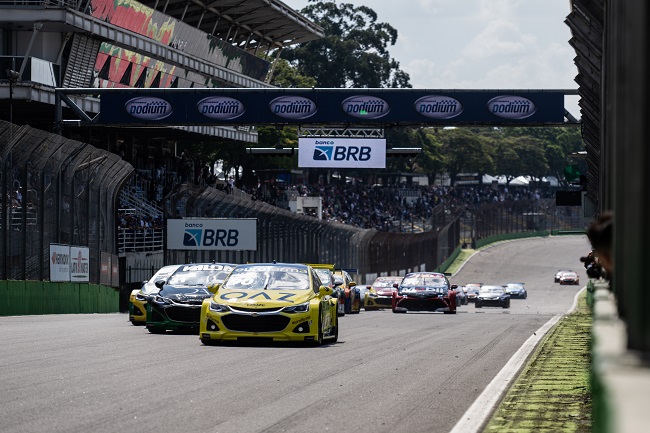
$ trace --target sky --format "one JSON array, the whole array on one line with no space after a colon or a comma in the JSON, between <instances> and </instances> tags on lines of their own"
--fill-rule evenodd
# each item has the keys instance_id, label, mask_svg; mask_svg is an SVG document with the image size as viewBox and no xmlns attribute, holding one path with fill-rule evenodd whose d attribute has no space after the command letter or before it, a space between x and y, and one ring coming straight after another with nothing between
<instances>
[{"instance_id":1,"label":"sky","mask_svg":"<svg viewBox=\"0 0 650 433\"><path fill-rule=\"evenodd\" d=\"M570 29L564 22L570 11L570 0L341 0L336 3L351 3L356 6L366 5L377 13L379 22L386 22L398 31L397 43L389 48L390 55L400 63L400 68L409 74L413 88L422 89L578 89L574 80L578 72L574 62L575 50L567 43L571 37ZM565 98L565 106L576 118L580 118L577 95ZM308 4L308 0L281 0L292 9L300 10Z\"/></svg>"}]
</instances>

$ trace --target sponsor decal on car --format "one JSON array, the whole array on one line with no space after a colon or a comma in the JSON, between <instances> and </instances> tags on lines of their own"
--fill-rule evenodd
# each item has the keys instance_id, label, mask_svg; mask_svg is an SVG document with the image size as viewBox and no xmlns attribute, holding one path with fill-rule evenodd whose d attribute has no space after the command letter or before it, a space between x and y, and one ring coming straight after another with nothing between
<instances>
[{"instance_id":1,"label":"sponsor decal on car","mask_svg":"<svg viewBox=\"0 0 650 433\"><path fill-rule=\"evenodd\" d=\"M289 298L296 296L296 293L291 293L281 292L273 293L274 296L270 296L267 292L257 292L253 293L245 292L240 292L237 291L233 292L229 292L221 294L220 298L224 300L233 302L241 300L247 298L250 300L254 300L258 298L263 298L267 300L285 301L288 302L293 303L295 302ZM265 304L261 304L262 306Z\"/></svg>"}]
</instances>

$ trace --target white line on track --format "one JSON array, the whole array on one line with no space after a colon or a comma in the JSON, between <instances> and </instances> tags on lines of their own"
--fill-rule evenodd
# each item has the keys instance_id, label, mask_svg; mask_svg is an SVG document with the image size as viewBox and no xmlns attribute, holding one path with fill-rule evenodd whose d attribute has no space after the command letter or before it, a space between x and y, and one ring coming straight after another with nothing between
<instances>
[{"instance_id":1,"label":"white line on track","mask_svg":"<svg viewBox=\"0 0 650 433\"><path fill-rule=\"evenodd\" d=\"M554 316L540 328L524 343L468 409L450 432L451 433L477 433L481 431L496 407L522 367L541 340L546 334L564 315L572 313L577 306L579 296L587 287L583 287L574 297L574 301L567 313Z\"/></svg>"}]
</instances>

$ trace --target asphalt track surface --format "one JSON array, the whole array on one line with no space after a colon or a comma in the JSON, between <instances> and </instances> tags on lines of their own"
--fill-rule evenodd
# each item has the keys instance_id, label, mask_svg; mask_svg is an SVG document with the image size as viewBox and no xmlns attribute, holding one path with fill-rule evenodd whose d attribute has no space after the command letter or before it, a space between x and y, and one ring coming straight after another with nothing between
<instances>
[{"instance_id":1,"label":"asphalt track surface","mask_svg":"<svg viewBox=\"0 0 650 433\"><path fill-rule=\"evenodd\" d=\"M586 282L586 276L578 258L589 250L585 236L562 236L507 242L478 252L452 279L452 283L482 282L500 284L510 281L524 281L530 296L525 300L512 300L511 309L461 307L455 316L438 313L393 314L389 311L363 312L341 318L339 343L315 347L291 344L202 346L197 335L173 333L155 335L128 323L126 314L64 315L0 317L0 433L9 432L217 432L364 432L381 433L449 432L456 423L529 336L556 315L566 313L581 286L560 286L552 281L556 270L573 267Z\"/></svg>"}]
</instances>

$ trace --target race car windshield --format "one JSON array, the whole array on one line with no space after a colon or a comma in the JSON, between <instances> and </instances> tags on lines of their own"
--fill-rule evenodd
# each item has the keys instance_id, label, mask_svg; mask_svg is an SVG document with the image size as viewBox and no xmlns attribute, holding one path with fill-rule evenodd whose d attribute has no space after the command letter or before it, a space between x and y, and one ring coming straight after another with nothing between
<instances>
[{"instance_id":1,"label":"race car windshield","mask_svg":"<svg viewBox=\"0 0 650 433\"><path fill-rule=\"evenodd\" d=\"M495 287L485 286L480 289L480 293L502 293L504 292L503 288L494 286Z\"/></svg>"},{"instance_id":2,"label":"race car windshield","mask_svg":"<svg viewBox=\"0 0 650 433\"><path fill-rule=\"evenodd\" d=\"M412 287L416 286L429 287L434 287L447 285L445 279L440 277L405 277L401 284L404 287Z\"/></svg>"},{"instance_id":3,"label":"race car windshield","mask_svg":"<svg viewBox=\"0 0 650 433\"><path fill-rule=\"evenodd\" d=\"M377 280L373 283L373 287L378 288L392 288L394 283L399 283L399 280Z\"/></svg>"},{"instance_id":4,"label":"race car windshield","mask_svg":"<svg viewBox=\"0 0 650 433\"><path fill-rule=\"evenodd\" d=\"M204 287L182 287L166 286L157 293L161 296L166 297L174 295L210 295L210 292Z\"/></svg>"},{"instance_id":5,"label":"race car windshield","mask_svg":"<svg viewBox=\"0 0 650 433\"><path fill-rule=\"evenodd\" d=\"M323 284L330 284L330 275L328 271L323 269L315 269L316 274L318 275L320 279Z\"/></svg>"},{"instance_id":6,"label":"race car windshield","mask_svg":"<svg viewBox=\"0 0 650 433\"><path fill-rule=\"evenodd\" d=\"M308 274L306 270L294 268L288 268L252 267L246 268L238 269L230 275L224 283L223 288L231 290L310 290Z\"/></svg>"},{"instance_id":7,"label":"race car windshield","mask_svg":"<svg viewBox=\"0 0 650 433\"><path fill-rule=\"evenodd\" d=\"M227 275L227 273L223 271L199 270L197 271L193 271L177 272L170 277L168 284L173 285L208 285L221 282Z\"/></svg>"}]
</instances>

